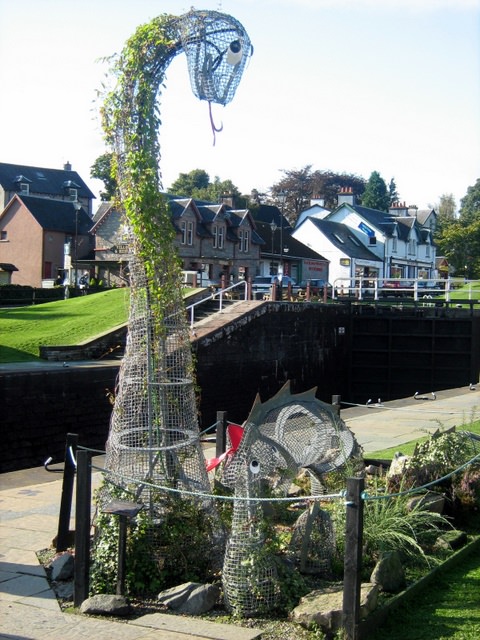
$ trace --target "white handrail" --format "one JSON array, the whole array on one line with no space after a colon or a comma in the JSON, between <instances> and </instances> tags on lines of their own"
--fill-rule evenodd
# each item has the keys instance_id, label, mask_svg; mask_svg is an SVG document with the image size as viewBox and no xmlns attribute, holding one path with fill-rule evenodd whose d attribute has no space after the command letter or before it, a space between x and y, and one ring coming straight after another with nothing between
<instances>
[{"instance_id":1,"label":"white handrail","mask_svg":"<svg viewBox=\"0 0 480 640\"><path fill-rule=\"evenodd\" d=\"M186 309L189 313L190 317L190 327L192 328L194 324L195 309L209 300L215 300L217 297L219 301L219 308L216 312L221 312L223 309L223 302L225 294L235 289L239 290L244 289L243 296L244 301L248 299L248 284L246 280L244 280L229 286L224 289L220 289L214 292L198 301L187 306Z\"/></svg>"}]
</instances>

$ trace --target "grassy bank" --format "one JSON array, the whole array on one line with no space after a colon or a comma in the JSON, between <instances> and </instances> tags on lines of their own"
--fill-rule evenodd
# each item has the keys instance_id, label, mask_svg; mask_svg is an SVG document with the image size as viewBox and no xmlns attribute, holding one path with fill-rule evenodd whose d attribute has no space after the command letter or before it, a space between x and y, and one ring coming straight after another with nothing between
<instances>
[{"instance_id":1,"label":"grassy bank","mask_svg":"<svg viewBox=\"0 0 480 640\"><path fill-rule=\"evenodd\" d=\"M40 345L76 345L127 322L128 313L129 290L124 288L111 290L90 295L28 307L18 307L0 310L0 363L38 361Z\"/></svg>"}]
</instances>

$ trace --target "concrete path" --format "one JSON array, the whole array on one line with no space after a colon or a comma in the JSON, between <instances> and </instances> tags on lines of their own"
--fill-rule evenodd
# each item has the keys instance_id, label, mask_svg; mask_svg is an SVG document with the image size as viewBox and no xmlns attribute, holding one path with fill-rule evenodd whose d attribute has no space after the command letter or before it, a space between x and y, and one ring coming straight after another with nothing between
<instances>
[{"instance_id":1,"label":"concrete path","mask_svg":"<svg viewBox=\"0 0 480 640\"><path fill-rule=\"evenodd\" d=\"M171 615L151 614L134 621L126 623L62 613L55 596L49 587L43 568L38 561L36 552L49 547L57 532L62 483L61 474L47 472L42 467L0 475L0 639L38 640L94 638L98 640L222 640L251 640L262 637L260 630L205 622L192 618ZM366 454L387 447L396 446L434 431L441 425L444 427L469 423L471 417L480 417L480 384L477 391L466 388L437 392L435 400L417 400L410 398L367 407L342 405L341 416L354 433ZM100 481L101 475L97 471L93 476L94 487Z\"/></svg>"}]
</instances>

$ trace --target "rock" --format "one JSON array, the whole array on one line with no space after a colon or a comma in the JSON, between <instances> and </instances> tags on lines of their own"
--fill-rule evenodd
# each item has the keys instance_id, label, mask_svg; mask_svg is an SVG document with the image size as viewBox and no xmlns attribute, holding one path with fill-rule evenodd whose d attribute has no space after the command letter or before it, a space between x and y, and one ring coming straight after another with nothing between
<instances>
[{"instance_id":1,"label":"rock","mask_svg":"<svg viewBox=\"0 0 480 640\"><path fill-rule=\"evenodd\" d=\"M428 492L428 493L414 497L408 502L407 507L410 512L415 508L418 508L435 513L442 514L444 509L445 501L445 497L441 494L434 492Z\"/></svg>"},{"instance_id":2,"label":"rock","mask_svg":"<svg viewBox=\"0 0 480 640\"><path fill-rule=\"evenodd\" d=\"M67 552L57 557L52 561L51 566L51 577L52 581L64 581L69 580L73 577L74 571L74 556L70 553Z\"/></svg>"},{"instance_id":3,"label":"rock","mask_svg":"<svg viewBox=\"0 0 480 640\"><path fill-rule=\"evenodd\" d=\"M456 550L464 546L468 542L468 538L465 532L453 530L446 532L437 538L435 542L434 549Z\"/></svg>"},{"instance_id":4,"label":"rock","mask_svg":"<svg viewBox=\"0 0 480 640\"><path fill-rule=\"evenodd\" d=\"M125 616L130 614L130 606L125 597L120 595L98 594L84 600L80 607L80 612L84 614L115 616Z\"/></svg>"},{"instance_id":5,"label":"rock","mask_svg":"<svg viewBox=\"0 0 480 640\"><path fill-rule=\"evenodd\" d=\"M189 582L160 592L157 597L158 601L163 604L179 613L191 615L200 615L212 609L218 602L220 595L220 586L212 584L205 584Z\"/></svg>"},{"instance_id":6,"label":"rock","mask_svg":"<svg viewBox=\"0 0 480 640\"><path fill-rule=\"evenodd\" d=\"M73 600L74 588L74 583L71 579L70 581L65 581L55 582L53 585L55 593L58 599L62 600L69 601Z\"/></svg>"},{"instance_id":7,"label":"rock","mask_svg":"<svg viewBox=\"0 0 480 640\"><path fill-rule=\"evenodd\" d=\"M380 590L390 593L397 593L404 589L406 584L405 572L400 560L399 552L393 551L383 555L377 563L370 577L370 582L378 586Z\"/></svg>"},{"instance_id":8,"label":"rock","mask_svg":"<svg viewBox=\"0 0 480 640\"><path fill-rule=\"evenodd\" d=\"M343 619L343 585L338 585L322 590L313 591L302 598L297 606L290 614L290 618L295 622L308 629L313 624L319 625L326 631L336 632L342 627ZM377 604L378 594L378 586L369 583L361 585L361 607L360 612L361 618L365 617L374 610Z\"/></svg>"}]
</instances>

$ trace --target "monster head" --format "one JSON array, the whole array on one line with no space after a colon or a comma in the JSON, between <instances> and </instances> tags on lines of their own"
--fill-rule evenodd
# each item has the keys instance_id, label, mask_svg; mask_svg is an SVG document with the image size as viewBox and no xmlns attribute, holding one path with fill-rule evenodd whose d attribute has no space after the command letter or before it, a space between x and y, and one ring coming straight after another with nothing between
<instances>
[{"instance_id":1,"label":"monster head","mask_svg":"<svg viewBox=\"0 0 480 640\"><path fill-rule=\"evenodd\" d=\"M179 18L176 26L179 30L182 47L187 58L191 87L194 94L201 100L224 105L228 104L233 98L247 62L253 50L249 37L242 25L235 19L229 15L213 11L204 10L200 11L193 10Z\"/></svg>"}]
</instances>

